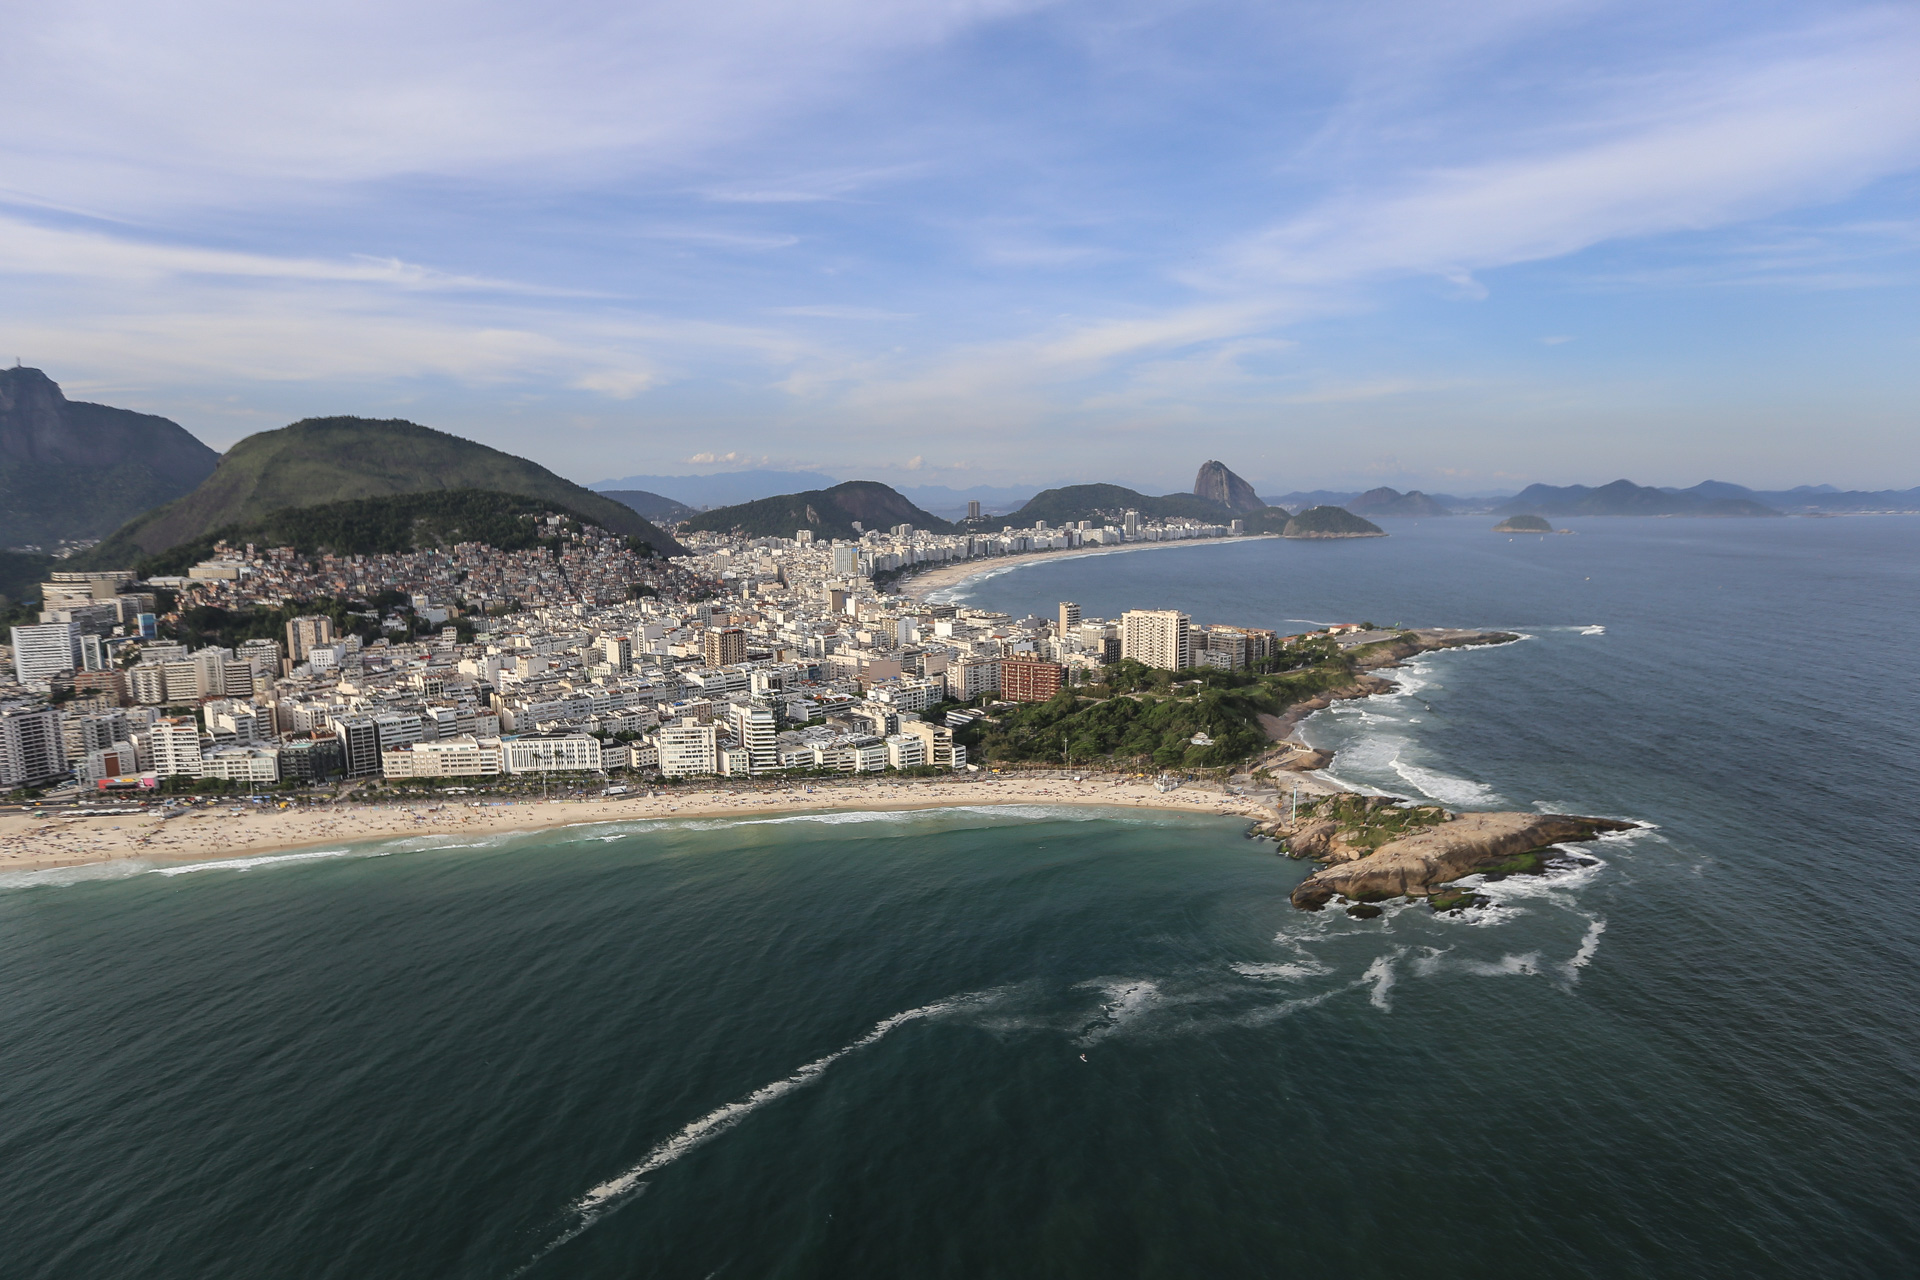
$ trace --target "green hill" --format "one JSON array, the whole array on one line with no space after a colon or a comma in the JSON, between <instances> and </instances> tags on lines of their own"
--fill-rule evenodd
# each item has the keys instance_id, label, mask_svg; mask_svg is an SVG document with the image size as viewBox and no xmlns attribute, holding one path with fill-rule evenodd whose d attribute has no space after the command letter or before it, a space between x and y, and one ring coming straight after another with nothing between
<instances>
[{"instance_id":1,"label":"green hill","mask_svg":"<svg viewBox=\"0 0 1920 1280\"><path fill-rule=\"evenodd\" d=\"M1550 522L1540 516L1528 514L1517 514L1507 518L1493 528L1495 532L1550 533L1554 531Z\"/></svg>"},{"instance_id":2,"label":"green hill","mask_svg":"<svg viewBox=\"0 0 1920 1280\"><path fill-rule=\"evenodd\" d=\"M1128 508L1137 511L1143 519L1185 517L1225 523L1236 515L1228 506L1193 494L1174 494L1156 498L1118 485L1097 483L1067 486L1041 491L1014 513L990 522L1011 524L1015 527L1030 527L1038 520L1045 520L1051 527L1086 520L1101 524L1118 523Z\"/></svg>"},{"instance_id":3,"label":"green hill","mask_svg":"<svg viewBox=\"0 0 1920 1280\"><path fill-rule=\"evenodd\" d=\"M134 519L74 562L74 567L123 567L229 526L244 526L289 508L315 506L347 500L464 489L516 494L557 504L604 528L645 540L664 556L685 553L678 543L632 509L564 479L526 459L408 421L336 417L307 420L245 438L224 455L214 473L187 495Z\"/></svg>"},{"instance_id":4,"label":"green hill","mask_svg":"<svg viewBox=\"0 0 1920 1280\"><path fill-rule=\"evenodd\" d=\"M1342 508L1334 506L1318 506L1306 510L1291 519L1284 528L1283 536L1290 538L1341 538L1387 536L1379 526Z\"/></svg>"},{"instance_id":5,"label":"green hill","mask_svg":"<svg viewBox=\"0 0 1920 1280\"><path fill-rule=\"evenodd\" d=\"M162 417L96 404L67 400L58 385L37 368L18 367L0 370L0 546L35 545L50 551L59 542L103 537L127 520L190 491L213 471L220 455L175 423Z\"/></svg>"},{"instance_id":6,"label":"green hill","mask_svg":"<svg viewBox=\"0 0 1920 1280\"><path fill-rule=\"evenodd\" d=\"M647 519L663 526L689 518L697 513L695 508L659 494L642 490L603 490L595 491L634 510Z\"/></svg>"},{"instance_id":7,"label":"green hill","mask_svg":"<svg viewBox=\"0 0 1920 1280\"><path fill-rule=\"evenodd\" d=\"M952 532L956 526L925 511L888 486L874 481L849 481L824 489L776 496L699 513L683 522L683 530L741 534L750 537L793 537L798 530L810 529L818 539L857 539L863 530L885 530L903 524L936 533ZM857 520L862 530L852 528Z\"/></svg>"},{"instance_id":8,"label":"green hill","mask_svg":"<svg viewBox=\"0 0 1920 1280\"><path fill-rule=\"evenodd\" d=\"M350 500L307 507L285 507L258 520L224 526L138 562L140 576L183 573L192 565L211 556L215 544L223 541L236 548L251 543L260 548L292 546L302 554L376 555L446 547L462 542L481 542L503 550L524 550L549 543L551 532L532 517L557 514L583 524L600 523L557 503L516 494L464 489Z\"/></svg>"}]
</instances>

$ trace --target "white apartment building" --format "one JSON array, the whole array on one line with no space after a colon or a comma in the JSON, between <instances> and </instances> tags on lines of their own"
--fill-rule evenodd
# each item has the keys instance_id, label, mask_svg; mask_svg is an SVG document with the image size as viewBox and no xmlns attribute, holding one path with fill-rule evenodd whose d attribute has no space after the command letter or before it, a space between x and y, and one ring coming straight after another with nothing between
<instances>
[{"instance_id":1,"label":"white apartment building","mask_svg":"<svg viewBox=\"0 0 1920 1280\"><path fill-rule=\"evenodd\" d=\"M43 624L12 627L11 634L16 679L20 684L30 687L43 686L55 676L79 669L80 659L76 628L69 622L52 622Z\"/></svg>"},{"instance_id":2,"label":"white apartment building","mask_svg":"<svg viewBox=\"0 0 1920 1280\"><path fill-rule=\"evenodd\" d=\"M902 732L885 739L888 767L899 769L922 766L927 763L925 744L919 736Z\"/></svg>"},{"instance_id":3,"label":"white apartment building","mask_svg":"<svg viewBox=\"0 0 1920 1280\"><path fill-rule=\"evenodd\" d=\"M1174 610L1134 610L1121 614L1121 656L1159 669L1182 670L1192 665L1190 622L1188 615Z\"/></svg>"},{"instance_id":4,"label":"white apartment building","mask_svg":"<svg viewBox=\"0 0 1920 1280\"><path fill-rule=\"evenodd\" d=\"M278 751L270 747L250 746L219 747L202 758L200 776L257 784L270 784L279 781Z\"/></svg>"},{"instance_id":5,"label":"white apartment building","mask_svg":"<svg viewBox=\"0 0 1920 1280\"><path fill-rule=\"evenodd\" d=\"M469 735L398 745L381 751L382 773L388 777L465 777L498 775L502 770L502 745L498 739L481 740Z\"/></svg>"},{"instance_id":6,"label":"white apartment building","mask_svg":"<svg viewBox=\"0 0 1920 1280\"><path fill-rule=\"evenodd\" d=\"M921 743L922 762L956 770L965 768L967 755L965 746L954 744L952 729L932 724L923 720L903 720L900 725L901 734L916 737Z\"/></svg>"},{"instance_id":7,"label":"white apartment building","mask_svg":"<svg viewBox=\"0 0 1920 1280\"><path fill-rule=\"evenodd\" d=\"M199 727L194 720L183 717L156 719L151 730L151 738L154 772L162 777L171 776L200 777L203 766Z\"/></svg>"},{"instance_id":8,"label":"white apartment building","mask_svg":"<svg viewBox=\"0 0 1920 1280\"><path fill-rule=\"evenodd\" d=\"M127 670L130 695L136 703L152 706L162 706L168 702L165 669L163 665L155 663L142 663Z\"/></svg>"},{"instance_id":9,"label":"white apartment building","mask_svg":"<svg viewBox=\"0 0 1920 1280\"><path fill-rule=\"evenodd\" d=\"M671 725L664 725L657 731L658 766L665 776L711 775L719 772L718 726L711 724L702 724L691 717L686 717Z\"/></svg>"},{"instance_id":10,"label":"white apartment building","mask_svg":"<svg viewBox=\"0 0 1920 1280\"><path fill-rule=\"evenodd\" d=\"M503 770L515 774L547 772L600 771L604 765L600 740L585 734L534 734L503 741Z\"/></svg>"},{"instance_id":11,"label":"white apartment building","mask_svg":"<svg viewBox=\"0 0 1920 1280\"><path fill-rule=\"evenodd\" d=\"M727 714L735 739L748 756L748 771L755 773L768 772L778 767L775 718L771 709L761 703L731 704Z\"/></svg>"},{"instance_id":12,"label":"white apartment building","mask_svg":"<svg viewBox=\"0 0 1920 1280\"><path fill-rule=\"evenodd\" d=\"M949 697L961 701L969 701L985 693L998 693L1000 686L1000 669L998 660L964 660L956 666L950 666L946 674Z\"/></svg>"}]
</instances>

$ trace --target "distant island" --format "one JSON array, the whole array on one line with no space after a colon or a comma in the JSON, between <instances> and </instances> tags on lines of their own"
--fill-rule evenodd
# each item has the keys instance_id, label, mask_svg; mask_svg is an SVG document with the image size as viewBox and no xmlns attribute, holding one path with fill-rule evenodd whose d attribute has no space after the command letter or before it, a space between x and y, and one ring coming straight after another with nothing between
<instances>
[{"instance_id":1,"label":"distant island","mask_svg":"<svg viewBox=\"0 0 1920 1280\"><path fill-rule=\"evenodd\" d=\"M1507 518L1493 528L1495 532L1514 533L1553 533L1554 529L1551 523L1542 517L1530 514L1516 514Z\"/></svg>"},{"instance_id":2,"label":"distant island","mask_svg":"<svg viewBox=\"0 0 1920 1280\"><path fill-rule=\"evenodd\" d=\"M1292 539L1336 539L1386 536L1385 531L1368 520L1337 506L1317 506L1304 511L1288 520L1283 529L1281 536Z\"/></svg>"}]
</instances>

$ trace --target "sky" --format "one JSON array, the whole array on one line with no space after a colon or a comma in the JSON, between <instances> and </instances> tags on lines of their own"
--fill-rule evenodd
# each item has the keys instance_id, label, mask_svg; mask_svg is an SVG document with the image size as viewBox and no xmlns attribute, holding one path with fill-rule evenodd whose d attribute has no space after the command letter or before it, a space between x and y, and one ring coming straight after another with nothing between
<instances>
[{"instance_id":1,"label":"sky","mask_svg":"<svg viewBox=\"0 0 1920 1280\"><path fill-rule=\"evenodd\" d=\"M1209 3L1205 0L706 0L702 4L341 1L325 6L70 0L9 7L0 84L0 354L46 370L70 395L167 415L217 447L308 415L402 416L530 457L575 480L767 467L953 488L1101 480L1168 492L1217 457L1266 491L1387 485L1468 494L1555 483L1920 486L1920 9L1911 4L1548 0Z\"/></svg>"}]
</instances>

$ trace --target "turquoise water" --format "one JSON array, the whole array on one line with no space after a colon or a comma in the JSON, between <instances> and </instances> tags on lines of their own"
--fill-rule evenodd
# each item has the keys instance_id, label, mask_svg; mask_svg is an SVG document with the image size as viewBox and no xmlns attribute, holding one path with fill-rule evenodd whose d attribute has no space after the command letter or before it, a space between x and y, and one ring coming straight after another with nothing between
<instances>
[{"instance_id":1,"label":"turquoise water","mask_svg":"<svg viewBox=\"0 0 1920 1280\"><path fill-rule=\"evenodd\" d=\"M1594 522L1578 537L1508 542L1464 523L1424 522L1374 542L1319 546L1265 542L1036 564L972 588L999 607L1177 605L1218 620L1354 619L1514 627L1530 638L1502 649L1430 656L1405 673L1410 691L1310 721L1349 782L1472 806L1544 805L1637 818L1650 829L1590 846L1551 876L1492 885L1495 907L1453 918L1398 907L1376 922L1293 912L1285 896L1303 873L1227 820L1085 810L967 811L585 828L451 849L423 840L238 865L17 876L0 885L0 1273L25 1276L1893 1276L1916 1270L1920 1189L1920 914L1913 905L1912 764L1920 739L1912 635L1920 521Z\"/></svg>"}]
</instances>

